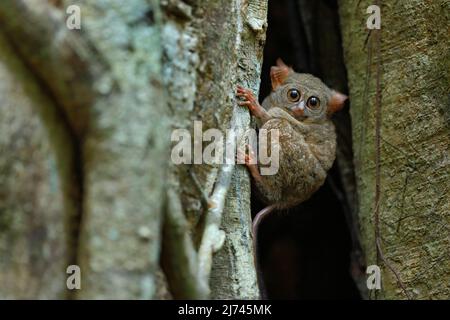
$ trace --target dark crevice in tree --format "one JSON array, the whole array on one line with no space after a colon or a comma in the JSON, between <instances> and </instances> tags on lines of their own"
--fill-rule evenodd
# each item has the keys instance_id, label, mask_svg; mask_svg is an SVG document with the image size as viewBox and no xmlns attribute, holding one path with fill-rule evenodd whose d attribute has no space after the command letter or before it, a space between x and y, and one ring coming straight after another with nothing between
<instances>
[{"instance_id":1,"label":"dark crevice in tree","mask_svg":"<svg viewBox=\"0 0 450 320\"><path fill-rule=\"evenodd\" d=\"M334 118L338 138L338 157L324 185L307 201L294 208L278 212L268 217L261 225L259 236L259 258L268 297L274 299L360 299L364 292L360 293L355 282L364 275L364 265L359 238L359 229L356 217L356 193L353 169L353 160L351 126L348 106ZM279 56L296 71L311 73L322 79L328 86L348 94L345 65L343 59L337 2L332 0L311 1L301 0L269 0L268 27L262 74L260 96L261 100L270 93L270 68ZM252 211L255 215L265 205L252 195Z\"/></svg>"},{"instance_id":2,"label":"dark crevice in tree","mask_svg":"<svg viewBox=\"0 0 450 320\"><path fill-rule=\"evenodd\" d=\"M57 114L59 122L65 130L67 135L70 139L72 152L71 167L66 177L59 176L61 183L64 187L64 214L66 215L65 230L67 248L66 257L66 265L78 265L78 253L79 249L81 224L83 211L84 179L82 143L82 139L78 137L75 130L70 124L69 120L57 98L39 73L22 53L8 33L4 32L3 34L19 59L27 69L39 87L41 91L52 103L47 106L49 108L54 108L53 112ZM60 174L62 173L61 168L69 165L65 163L61 163L61 158L59 160L55 149L55 156L57 160ZM39 111L38 113L45 127L46 126L45 115L45 111ZM75 299L74 292L68 290L66 294L67 299ZM50 134L49 129L46 133ZM55 148L54 144L51 148ZM60 271L65 273L65 270Z\"/></svg>"}]
</instances>

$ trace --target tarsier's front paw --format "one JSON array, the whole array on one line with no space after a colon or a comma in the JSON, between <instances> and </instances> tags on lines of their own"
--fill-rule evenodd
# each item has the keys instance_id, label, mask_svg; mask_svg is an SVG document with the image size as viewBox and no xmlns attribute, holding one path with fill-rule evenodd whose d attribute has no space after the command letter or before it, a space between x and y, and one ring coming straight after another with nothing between
<instances>
[{"instance_id":1,"label":"tarsier's front paw","mask_svg":"<svg viewBox=\"0 0 450 320\"><path fill-rule=\"evenodd\" d=\"M249 167L249 166L256 165L257 163L257 159L255 153L252 148L248 145L246 145L244 149L238 148L236 156L236 160L238 164L244 164Z\"/></svg>"},{"instance_id":2,"label":"tarsier's front paw","mask_svg":"<svg viewBox=\"0 0 450 320\"><path fill-rule=\"evenodd\" d=\"M259 104L258 101L252 92L248 89L238 86L237 89L237 97L241 98L242 100L238 102L239 105L248 107L250 111L254 111L257 110Z\"/></svg>"}]
</instances>

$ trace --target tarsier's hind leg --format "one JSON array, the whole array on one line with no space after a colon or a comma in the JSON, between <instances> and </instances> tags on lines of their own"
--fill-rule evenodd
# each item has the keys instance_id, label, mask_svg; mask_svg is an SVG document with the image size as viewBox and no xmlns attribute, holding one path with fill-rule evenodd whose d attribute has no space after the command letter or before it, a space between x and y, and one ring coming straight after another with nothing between
<instances>
[{"instance_id":1,"label":"tarsier's hind leg","mask_svg":"<svg viewBox=\"0 0 450 320\"><path fill-rule=\"evenodd\" d=\"M280 183L279 179L274 179L273 176L265 175L261 175L259 166L257 162L255 153L250 145L246 145L244 150L249 150L246 152L241 151L243 150L238 149L237 154L237 161L241 164L245 164L257 187L262 197L266 199L270 203L279 202L280 198L283 194L273 191L281 189Z\"/></svg>"}]
</instances>

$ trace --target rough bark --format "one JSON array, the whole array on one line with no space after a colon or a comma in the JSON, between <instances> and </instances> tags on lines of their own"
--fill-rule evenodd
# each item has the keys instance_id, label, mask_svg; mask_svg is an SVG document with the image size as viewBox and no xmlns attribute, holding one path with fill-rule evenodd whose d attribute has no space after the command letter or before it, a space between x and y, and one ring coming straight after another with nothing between
<instances>
[{"instance_id":1,"label":"rough bark","mask_svg":"<svg viewBox=\"0 0 450 320\"><path fill-rule=\"evenodd\" d=\"M210 128L220 129L224 134L227 129L243 130L249 126L250 118L247 111L237 106L234 94L237 83L249 87L258 92L263 46L265 37L267 1L236 1L189 1L190 5L177 1L169 1L165 7L166 18L163 31L165 64L164 78L168 92L172 123L172 128L192 130L193 120L201 120L204 131ZM244 167L233 167L223 176L223 166L193 165L172 166L171 187L179 196L186 219L178 239L184 242L185 251L173 246L175 240L168 240L170 233L166 232L163 256L166 273L173 275L168 280L179 298L205 297L220 298L254 298L258 296L252 251L250 232L251 221L249 200L250 192L249 177ZM197 269L194 262L191 268L180 269L180 261L204 261L209 259L202 250L208 240L208 228L212 226L225 230L225 243L214 256L209 284L210 292L203 283L198 289L195 284L201 283L204 271L210 268L210 262L206 261L207 266L205 270ZM207 201L201 201L202 195L216 201L217 189L222 187L221 176L230 182L226 199L219 195L220 201L224 201L224 209L214 213L207 206ZM215 237L210 245L220 245ZM193 253L186 258L186 250ZM220 215L210 220L211 215ZM164 230L175 230L169 226ZM197 256L196 248L201 250Z\"/></svg>"},{"instance_id":2,"label":"rough bark","mask_svg":"<svg viewBox=\"0 0 450 320\"><path fill-rule=\"evenodd\" d=\"M5 38L0 42L1 110L1 216L0 261L0 296L14 298L132 298L254 298L258 296L253 261L250 231L249 177L244 167L197 165L190 167L171 165L169 140L173 128L192 128L193 120L203 120L203 130L214 127L223 130L248 128L250 121L248 111L237 106L234 94L237 83L258 90L266 23L266 1L222 1L132 0L124 4L118 0L94 1L70 1L6 0L0 2L0 29ZM69 264L80 264L82 275L81 291L67 292L65 268ZM65 9L70 5L81 6L82 30L68 30ZM26 143L17 148L12 140L19 134ZM206 197L218 207L202 207ZM161 249L165 275L161 273L159 265ZM165 213L163 246L160 242ZM33 246L24 251L24 246L31 241ZM47 270L45 277L40 276L40 270ZM31 255L37 263L33 270Z\"/></svg>"},{"instance_id":3,"label":"rough bark","mask_svg":"<svg viewBox=\"0 0 450 320\"><path fill-rule=\"evenodd\" d=\"M344 51L349 81L355 162L359 203L358 207L364 248L367 258L367 264L379 264L382 268L382 289L379 298L445 299L449 297L450 270L448 266L449 253L450 171L449 153L450 137L449 122L450 98L448 85L450 81L448 28L449 22L449 1L381 1L382 26L380 31L366 29L366 8L374 3L367 1L340 1L341 25ZM376 144L377 84L377 74L380 80L379 113L380 144ZM376 183L379 178L380 197L377 220ZM378 223L381 250L377 250L375 235ZM379 160L380 170L377 178L376 155L378 151L380 156Z\"/></svg>"}]
</instances>

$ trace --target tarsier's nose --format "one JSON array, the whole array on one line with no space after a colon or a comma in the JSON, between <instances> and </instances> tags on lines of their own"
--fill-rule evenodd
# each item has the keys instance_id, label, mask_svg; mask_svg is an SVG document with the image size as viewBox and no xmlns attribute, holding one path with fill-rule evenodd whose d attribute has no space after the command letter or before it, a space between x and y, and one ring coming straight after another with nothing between
<instances>
[{"instance_id":1,"label":"tarsier's nose","mask_svg":"<svg viewBox=\"0 0 450 320\"><path fill-rule=\"evenodd\" d=\"M297 116L303 116L304 114L305 103L303 99L301 99L297 104L291 107L291 111Z\"/></svg>"},{"instance_id":2,"label":"tarsier's nose","mask_svg":"<svg viewBox=\"0 0 450 320\"><path fill-rule=\"evenodd\" d=\"M299 105L300 110L302 110L303 111L305 107L305 103L303 99L302 99L299 104L298 107Z\"/></svg>"}]
</instances>

